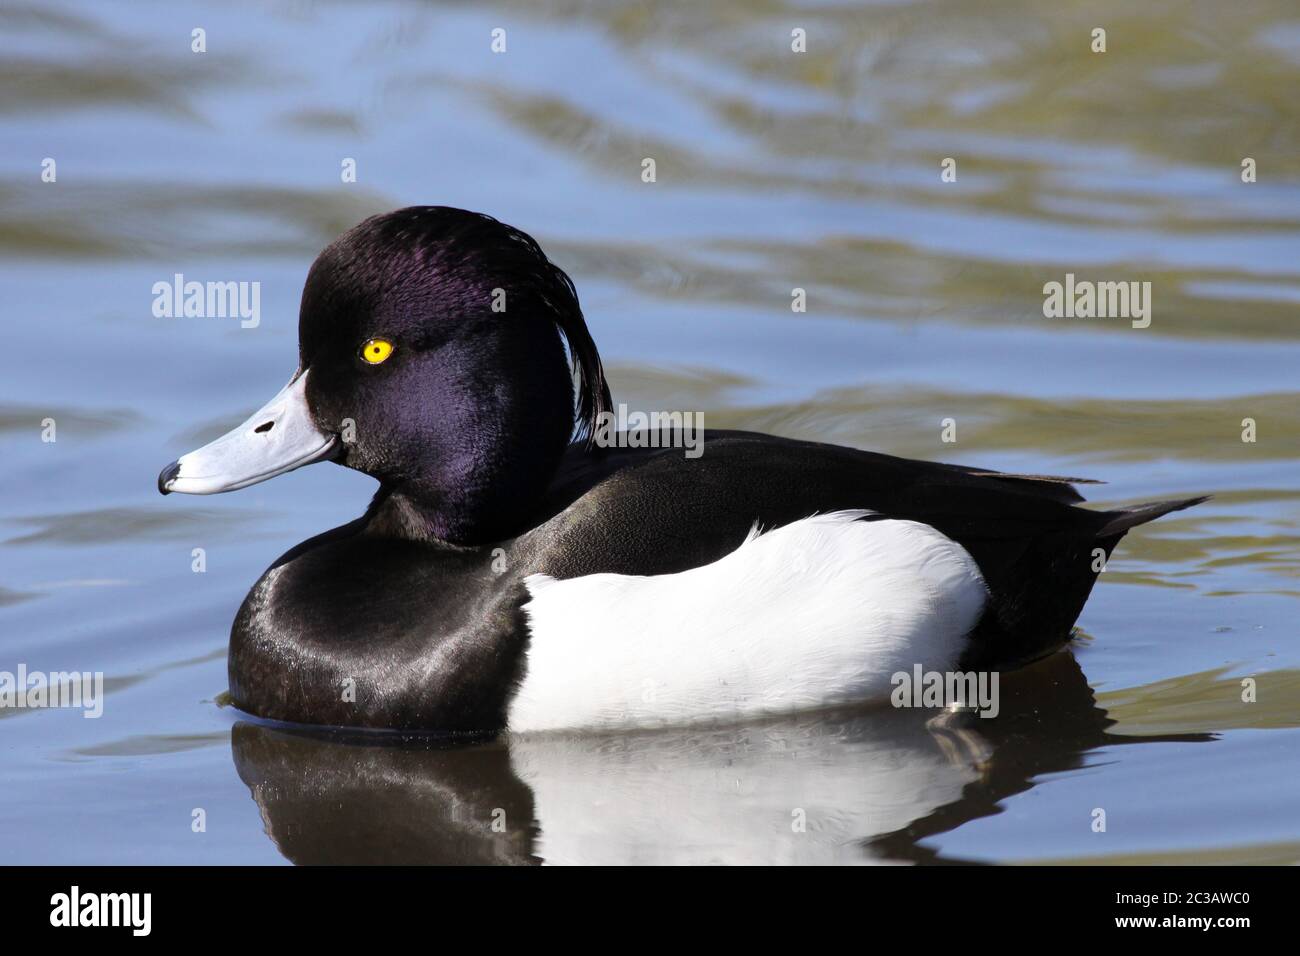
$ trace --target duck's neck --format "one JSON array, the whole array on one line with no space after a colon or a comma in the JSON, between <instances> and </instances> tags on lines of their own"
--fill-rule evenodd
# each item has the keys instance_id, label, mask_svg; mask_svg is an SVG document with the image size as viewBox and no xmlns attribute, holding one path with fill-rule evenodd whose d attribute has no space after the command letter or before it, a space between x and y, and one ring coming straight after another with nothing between
<instances>
[{"instance_id":1,"label":"duck's neck","mask_svg":"<svg viewBox=\"0 0 1300 956\"><path fill-rule=\"evenodd\" d=\"M379 534L411 540L467 546L483 545L515 537L529 527L555 473L560 455L541 454L537 448L531 454L504 467L501 462L480 462L478 467L450 468L433 479L422 475L423 480L383 481L367 512L368 527Z\"/></svg>"},{"instance_id":2,"label":"duck's neck","mask_svg":"<svg viewBox=\"0 0 1300 956\"><path fill-rule=\"evenodd\" d=\"M527 509L513 507L508 509L478 507L471 501L431 501L399 487L381 486L366 513L367 527L373 532L386 536L430 543L440 543L466 546L483 545L515 536L527 526Z\"/></svg>"},{"instance_id":3,"label":"duck's neck","mask_svg":"<svg viewBox=\"0 0 1300 956\"><path fill-rule=\"evenodd\" d=\"M391 486L381 485L371 502L365 516L366 526L369 531L381 536L433 543L447 541L444 528L411 498L394 490Z\"/></svg>"}]
</instances>

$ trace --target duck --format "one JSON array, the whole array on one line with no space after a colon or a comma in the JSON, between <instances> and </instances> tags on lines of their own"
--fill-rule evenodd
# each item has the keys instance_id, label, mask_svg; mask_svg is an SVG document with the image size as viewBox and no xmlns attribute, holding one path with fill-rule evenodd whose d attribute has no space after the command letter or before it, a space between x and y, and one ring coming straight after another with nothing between
<instances>
[{"instance_id":1,"label":"duck","mask_svg":"<svg viewBox=\"0 0 1300 956\"><path fill-rule=\"evenodd\" d=\"M327 460L375 478L379 487L361 517L291 547L258 578L233 618L228 653L229 700L248 716L288 724L469 735L588 732L743 721L764 716L888 702L901 673L999 673L1062 649L1107 559L1128 530L1209 497L1157 501L1115 510L1085 509L1076 478L999 472L739 430L705 430L691 456L673 442L635 442L601 427L614 412L610 386L573 282L531 236L488 215L445 206L415 206L369 217L326 246L309 269L300 304L298 364L286 386L240 426L162 469L158 491L205 495L240 489Z\"/></svg>"}]
</instances>

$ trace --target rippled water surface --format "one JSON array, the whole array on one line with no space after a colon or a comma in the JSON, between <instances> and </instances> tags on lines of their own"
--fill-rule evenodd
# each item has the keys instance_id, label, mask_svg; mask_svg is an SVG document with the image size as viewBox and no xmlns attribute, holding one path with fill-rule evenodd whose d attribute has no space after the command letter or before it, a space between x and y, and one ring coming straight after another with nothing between
<instances>
[{"instance_id":1,"label":"rippled water surface","mask_svg":"<svg viewBox=\"0 0 1300 956\"><path fill-rule=\"evenodd\" d=\"M6 336L0 384L0 669L105 671L103 718L68 711L0 709L0 860L8 862L445 862L1300 861L1300 323L1300 9L1290 2L891 3L537 4L12 3L0 7L0 311ZM1086 491L1099 505L1214 492L1214 501L1131 533L1093 594L1070 650L1002 680L1002 713L991 721L887 710L809 715L721 729L517 741L469 748L326 738L259 726L220 706L229 624L248 586L288 546L361 513L374 483L335 466L313 467L227 497L159 498L153 480L162 464L234 424L273 393L295 368L297 297L315 252L366 214L417 202L481 209L531 232L576 281L619 399L636 408L702 409L709 423L1004 469L1104 478ZM153 318L151 285L173 277L261 282L261 321ZM1153 321L1044 318L1042 285L1065 277L1152 283ZM492 28L507 29L507 53L489 51ZM1091 30L1107 29L1107 53L1090 52ZM657 183L641 182L642 158L657 159ZM807 53L790 52L792 29L807 30ZM340 182L342 159L356 159L358 182ZM190 52L193 28L206 29L207 53ZM807 313L791 312L794 287L807 290ZM944 418L956 420L957 443L940 441ZM192 573L193 548L206 550L207 573ZM957 160L957 181L940 181L944 158ZM41 182L43 159L56 160L57 182ZM1243 158L1255 160L1257 182L1242 183Z\"/></svg>"}]
</instances>

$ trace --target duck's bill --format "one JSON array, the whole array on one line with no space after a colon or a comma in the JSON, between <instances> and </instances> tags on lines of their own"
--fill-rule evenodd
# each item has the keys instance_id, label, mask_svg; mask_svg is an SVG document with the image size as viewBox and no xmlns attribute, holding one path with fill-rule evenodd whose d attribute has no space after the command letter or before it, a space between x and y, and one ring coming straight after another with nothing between
<instances>
[{"instance_id":1,"label":"duck's bill","mask_svg":"<svg viewBox=\"0 0 1300 956\"><path fill-rule=\"evenodd\" d=\"M304 371L244 423L212 442L183 456L162 470L157 480L160 493L214 494L240 489L334 455L338 447L338 436L324 432L315 425L306 402L306 384L308 372Z\"/></svg>"}]
</instances>

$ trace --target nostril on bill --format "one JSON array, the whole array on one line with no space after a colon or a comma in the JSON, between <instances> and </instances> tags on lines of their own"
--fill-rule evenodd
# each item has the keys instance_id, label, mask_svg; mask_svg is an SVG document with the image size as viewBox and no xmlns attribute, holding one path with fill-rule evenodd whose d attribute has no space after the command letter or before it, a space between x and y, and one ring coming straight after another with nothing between
<instances>
[{"instance_id":1,"label":"nostril on bill","mask_svg":"<svg viewBox=\"0 0 1300 956\"><path fill-rule=\"evenodd\" d=\"M275 422L273 420L264 423L256 428L254 429L255 433L265 433L270 431L274 426Z\"/></svg>"}]
</instances>

